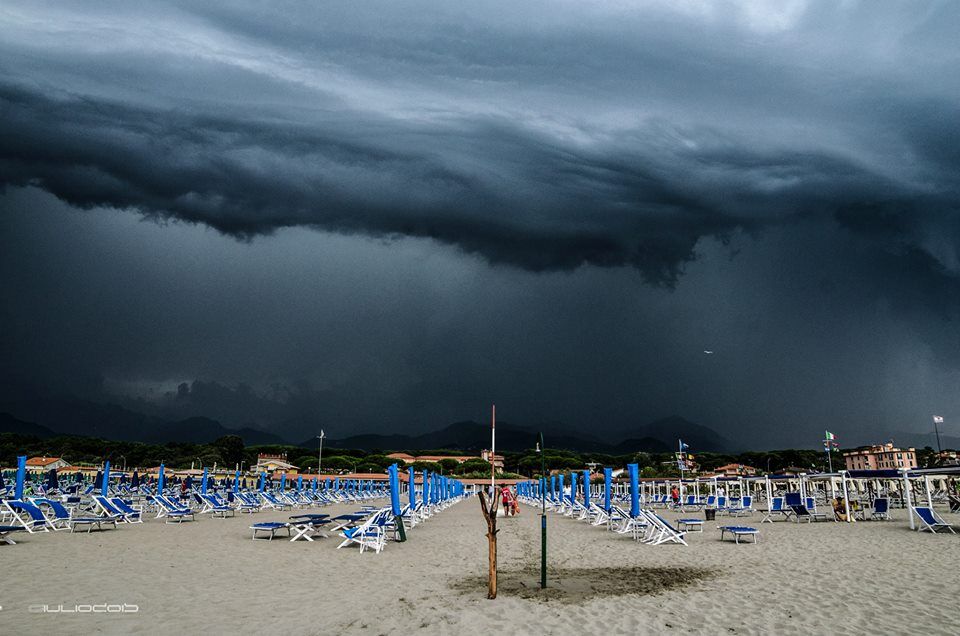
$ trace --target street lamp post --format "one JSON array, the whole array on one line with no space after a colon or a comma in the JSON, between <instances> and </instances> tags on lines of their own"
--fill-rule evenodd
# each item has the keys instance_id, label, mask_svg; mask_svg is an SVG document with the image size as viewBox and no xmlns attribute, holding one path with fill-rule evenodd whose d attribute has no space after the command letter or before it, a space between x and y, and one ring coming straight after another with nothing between
<instances>
[{"instance_id":1,"label":"street lamp post","mask_svg":"<svg viewBox=\"0 0 960 636\"><path fill-rule=\"evenodd\" d=\"M319 440L318 459L318 468L317 473L319 477L321 467L322 459L322 450L323 440L325 436L323 429L321 429L320 435L315 438Z\"/></svg>"},{"instance_id":2,"label":"street lamp post","mask_svg":"<svg viewBox=\"0 0 960 636\"><path fill-rule=\"evenodd\" d=\"M538 433L538 439L535 451L541 455L541 482L540 487L541 509L541 570L540 583L541 589L546 589L546 560L547 538L547 520L545 512L545 450L542 432Z\"/></svg>"}]
</instances>

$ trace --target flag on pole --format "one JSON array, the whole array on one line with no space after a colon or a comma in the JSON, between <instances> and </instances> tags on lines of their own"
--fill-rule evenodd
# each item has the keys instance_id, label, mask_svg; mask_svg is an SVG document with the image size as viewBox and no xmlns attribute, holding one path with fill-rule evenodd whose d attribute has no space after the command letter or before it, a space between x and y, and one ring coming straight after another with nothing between
<instances>
[{"instance_id":1,"label":"flag on pole","mask_svg":"<svg viewBox=\"0 0 960 636\"><path fill-rule=\"evenodd\" d=\"M942 416L934 415L933 418L934 423L940 424L944 423L944 419Z\"/></svg>"},{"instance_id":2,"label":"flag on pole","mask_svg":"<svg viewBox=\"0 0 960 636\"><path fill-rule=\"evenodd\" d=\"M682 442L682 440L677 440L679 441L680 451L682 452L690 447L689 446L689 445Z\"/></svg>"},{"instance_id":3,"label":"flag on pole","mask_svg":"<svg viewBox=\"0 0 960 636\"><path fill-rule=\"evenodd\" d=\"M825 441L832 441L836 439L835 435L829 431L825 431Z\"/></svg>"}]
</instances>

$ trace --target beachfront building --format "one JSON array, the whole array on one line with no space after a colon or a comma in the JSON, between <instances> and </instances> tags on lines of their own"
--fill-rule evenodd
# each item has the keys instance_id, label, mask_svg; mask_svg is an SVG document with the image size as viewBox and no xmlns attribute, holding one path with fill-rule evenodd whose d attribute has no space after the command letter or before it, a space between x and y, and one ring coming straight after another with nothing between
<instances>
[{"instance_id":1,"label":"beachfront building","mask_svg":"<svg viewBox=\"0 0 960 636\"><path fill-rule=\"evenodd\" d=\"M27 459L26 464L27 470L38 471L42 471L46 472L52 469L60 470L68 468L72 465L61 457L47 457L34 457Z\"/></svg>"},{"instance_id":2,"label":"beachfront building","mask_svg":"<svg viewBox=\"0 0 960 636\"><path fill-rule=\"evenodd\" d=\"M893 442L863 447L843 453L847 470L911 469L918 467L915 448L909 448L903 449L894 447Z\"/></svg>"},{"instance_id":3,"label":"beachfront building","mask_svg":"<svg viewBox=\"0 0 960 636\"><path fill-rule=\"evenodd\" d=\"M394 460L408 464L419 462L426 462L437 463L443 460L453 460L460 464L467 461L480 459L489 463L491 462L491 454L489 450L483 450L480 456L472 455L421 455L415 456L405 453L400 452L388 454L387 457ZM504 464L504 459L502 455L492 455L494 466L497 471L502 472Z\"/></svg>"},{"instance_id":4,"label":"beachfront building","mask_svg":"<svg viewBox=\"0 0 960 636\"><path fill-rule=\"evenodd\" d=\"M717 476L724 477L751 476L755 476L757 473L757 469L751 466L742 464L728 464L716 468L714 472Z\"/></svg>"},{"instance_id":5,"label":"beachfront building","mask_svg":"<svg viewBox=\"0 0 960 636\"><path fill-rule=\"evenodd\" d=\"M286 453L273 454L259 453L257 463L253 469L255 473L266 472L295 473L299 471L298 467L288 462Z\"/></svg>"},{"instance_id":6,"label":"beachfront building","mask_svg":"<svg viewBox=\"0 0 960 636\"><path fill-rule=\"evenodd\" d=\"M960 466L960 453L955 450L944 450L936 454L936 465L941 466Z\"/></svg>"}]
</instances>

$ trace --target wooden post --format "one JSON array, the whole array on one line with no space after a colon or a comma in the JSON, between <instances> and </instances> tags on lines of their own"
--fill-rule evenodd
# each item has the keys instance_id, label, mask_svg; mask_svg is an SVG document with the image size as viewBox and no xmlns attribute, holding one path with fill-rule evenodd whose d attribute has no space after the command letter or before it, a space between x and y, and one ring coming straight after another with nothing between
<instances>
[{"instance_id":1,"label":"wooden post","mask_svg":"<svg viewBox=\"0 0 960 636\"><path fill-rule=\"evenodd\" d=\"M497 595L497 540L496 536L498 532L496 527L499 498L495 493L492 502L488 508L488 506L485 493L481 490L478 493L483 514L488 527L487 533L489 552L488 593L488 599L495 599Z\"/></svg>"}]
</instances>

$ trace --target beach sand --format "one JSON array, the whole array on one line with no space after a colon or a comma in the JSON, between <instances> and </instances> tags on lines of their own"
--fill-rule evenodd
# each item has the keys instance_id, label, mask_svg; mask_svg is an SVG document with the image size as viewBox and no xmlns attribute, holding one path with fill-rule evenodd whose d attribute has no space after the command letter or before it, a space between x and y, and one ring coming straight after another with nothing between
<instances>
[{"instance_id":1,"label":"beach sand","mask_svg":"<svg viewBox=\"0 0 960 636\"><path fill-rule=\"evenodd\" d=\"M479 634L670 633L717 634L957 634L960 630L960 536L909 532L904 511L894 511L894 521L853 524L780 522L760 525L760 513L736 522L763 530L757 546L721 542L714 522L706 522L704 534L689 534L690 546L646 546L590 525L549 513L549 590L539 591L539 511L523 505L520 518L499 519L500 597L486 600L486 527L475 497L456 504L409 532L406 544L389 543L382 554L359 553L356 548L336 550L336 538L308 542L251 541L248 526L255 521L286 520L289 512L266 512L223 520L204 517L178 527L155 520L106 532L17 535L18 546L0 545L0 633L208 633L249 632L303 634L371 633ZM137 605L136 614L31 614L29 605L72 606L99 603ZM355 507L331 505L322 511L336 515Z\"/></svg>"}]
</instances>

